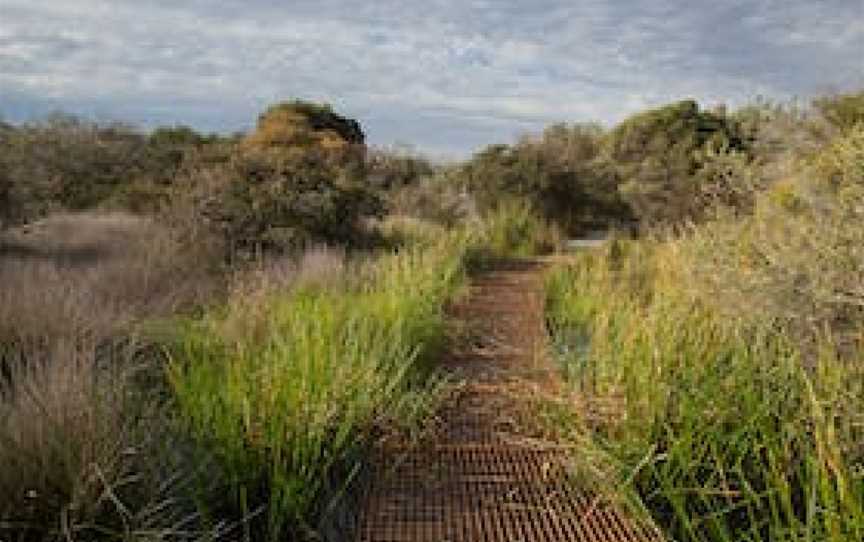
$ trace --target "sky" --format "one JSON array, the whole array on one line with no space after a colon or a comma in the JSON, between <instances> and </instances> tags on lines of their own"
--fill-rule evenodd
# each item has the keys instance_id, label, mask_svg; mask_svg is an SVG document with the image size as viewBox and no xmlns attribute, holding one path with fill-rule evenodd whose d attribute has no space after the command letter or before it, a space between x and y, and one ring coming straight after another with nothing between
<instances>
[{"instance_id":1,"label":"sky","mask_svg":"<svg viewBox=\"0 0 864 542\"><path fill-rule=\"evenodd\" d=\"M360 121L372 145L409 144L430 155L462 157L489 143L506 143L554 122L600 122L609 125L643 108L691 97L708 106L724 103L734 106L761 97L783 100L864 88L864 0L339 0L0 0L0 118L21 123L58 109L98 120L121 120L148 128L162 124L188 124L200 130L227 132L250 129L261 111L274 102L296 98L331 103L338 112Z\"/></svg>"}]
</instances>

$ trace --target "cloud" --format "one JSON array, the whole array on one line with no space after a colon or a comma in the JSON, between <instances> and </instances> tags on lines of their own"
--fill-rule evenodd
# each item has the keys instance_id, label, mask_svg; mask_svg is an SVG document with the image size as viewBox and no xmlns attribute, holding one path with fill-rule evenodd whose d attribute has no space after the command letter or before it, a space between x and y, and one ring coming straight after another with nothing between
<instances>
[{"instance_id":1,"label":"cloud","mask_svg":"<svg viewBox=\"0 0 864 542\"><path fill-rule=\"evenodd\" d=\"M25 117L55 107L142 123L185 122L207 129L233 130L248 127L268 103L292 97L322 100L363 121L372 142L410 141L434 152L466 153L481 144L511 139L515 134L561 120L597 120L611 123L640 108L683 97L739 103L760 94L780 98L863 85L864 7L860 1L733 0L717 3L582 0L488 1L403 0L343 1L192 0L184 3L162 0L143 4L129 0L71 0L37 3L27 0L2 0L0 7L0 113L10 118Z\"/></svg>"}]
</instances>

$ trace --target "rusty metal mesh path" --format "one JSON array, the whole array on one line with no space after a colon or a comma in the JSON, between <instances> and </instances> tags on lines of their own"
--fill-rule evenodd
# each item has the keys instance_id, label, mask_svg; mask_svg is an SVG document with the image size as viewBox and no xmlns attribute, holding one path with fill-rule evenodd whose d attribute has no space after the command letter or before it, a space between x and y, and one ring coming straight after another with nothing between
<instances>
[{"instance_id":1,"label":"rusty metal mesh path","mask_svg":"<svg viewBox=\"0 0 864 542\"><path fill-rule=\"evenodd\" d=\"M525 394L555 387L556 375L544 354L543 303L540 264L532 262L503 263L474 280L469 297L452 311L467 331L443 360L445 368L465 383L455 400L440 414L440 426L431 441L415 447L387 446L379 452L368 493L361 506L358 538L360 542L602 541L609 542L661 541L661 537L653 527L626 517L615 506L579 489L566 478L565 460L567 452L551 443L533 437L520 420L524 419Z\"/></svg>"}]
</instances>

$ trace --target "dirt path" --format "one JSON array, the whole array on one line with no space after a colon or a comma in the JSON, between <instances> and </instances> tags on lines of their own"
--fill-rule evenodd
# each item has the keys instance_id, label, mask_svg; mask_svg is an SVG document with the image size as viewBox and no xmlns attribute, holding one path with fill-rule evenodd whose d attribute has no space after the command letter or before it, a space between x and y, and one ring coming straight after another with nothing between
<instances>
[{"instance_id":1,"label":"dirt path","mask_svg":"<svg viewBox=\"0 0 864 542\"><path fill-rule=\"evenodd\" d=\"M442 362L445 369L465 383L456 398L440 415L440 426L432 439L419 447L403 448L397 445L385 449L361 513L359 542L592 541L624 542L658 540L655 534L626 520L610 506L577 489L566 477L566 458L571 451L537 437L537 431L531 425L531 395L554 392L558 383L556 372L546 355L546 336L543 326L542 264L535 262L508 262L475 278L468 296L452 313L463 333Z\"/></svg>"}]
</instances>

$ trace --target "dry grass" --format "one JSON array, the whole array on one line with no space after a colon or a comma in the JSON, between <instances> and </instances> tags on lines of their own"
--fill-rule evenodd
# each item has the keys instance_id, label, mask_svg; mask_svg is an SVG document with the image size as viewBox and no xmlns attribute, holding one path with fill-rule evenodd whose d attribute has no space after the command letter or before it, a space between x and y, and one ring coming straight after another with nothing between
<instances>
[{"instance_id":1,"label":"dry grass","mask_svg":"<svg viewBox=\"0 0 864 542\"><path fill-rule=\"evenodd\" d=\"M150 538L159 539L184 526L191 530L195 507L180 504L176 467L185 460L176 453L166 454L156 450L178 443L170 428L166 399L158 393L162 360L159 351L133 339L142 323L148 318L164 316L202 302L220 288L201 253L176 243L171 232L148 220L121 214L83 214L56 216L6 234L0 243L0 465L0 535L9 534L16 540L68 540L117 539L147 532ZM146 381L150 390L145 395L140 384Z\"/></svg>"},{"instance_id":2,"label":"dry grass","mask_svg":"<svg viewBox=\"0 0 864 542\"><path fill-rule=\"evenodd\" d=\"M786 177L753 194L753 213L742 216L731 209L720 209L712 219L680 235L635 242L617 242L579 258L549 281L550 320L566 371L585 410L576 413L589 441L609 456L610 472L618 472L674 539L706 541L768 540L860 540L864 531L864 490L860 473L864 463L862 361L864 342L864 127L859 125L805 156L797 156ZM611 405L611 416L593 416Z\"/></svg>"},{"instance_id":3,"label":"dry grass","mask_svg":"<svg viewBox=\"0 0 864 542\"><path fill-rule=\"evenodd\" d=\"M126 329L134 322L148 316L163 315L205 301L218 286L208 266L208 257L177 242L170 231L149 220L123 214L70 214L56 216L10 233L0 240L0 344L57 337L76 337L82 334L104 338Z\"/></svg>"},{"instance_id":4,"label":"dry grass","mask_svg":"<svg viewBox=\"0 0 864 542\"><path fill-rule=\"evenodd\" d=\"M609 475L617 476L621 487L633 489L672 539L702 541L777 540L859 540L864 532L863 495L859 471L864 457L861 354L849 349L850 363L841 363L826 342L818 343L817 356L798 349L803 337L772 319L760 320L743 311L776 295L773 291L738 305L738 313L717 311L708 291L696 291L687 261L684 242L623 242L586 254L551 277L549 319L562 364L578 398L574 427L577 443L588 450L575 458L582 468L586 457L605 457ZM738 294L717 291L719 298L728 301ZM738 277L746 281L746 269Z\"/></svg>"},{"instance_id":5,"label":"dry grass","mask_svg":"<svg viewBox=\"0 0 864 542\"><path fill-rule=\"evenodd\" d=\"M268 300L275 296L284 295L295 289L305 287L313 287L325 290L344 286L348 281L348 265L345 252L341 249L322 246L310 248L296 256L287 256L258 262L254 267L238 272L231 281L228 296L228 307L221 328L226 339L231 343L252 337L258 340L263 340L267 334L273 311L277 309Z\"/></svg>"},{"instance_id":6,"label":"dry grass","mask_svg":"<svg viewBox=\"0 0 864 542\"><path fill-rule=\"evenodd\" d=\"M843 352L852 354L863 344L861 330L864 319L864 229L860 228L864 215L864 126L839 137L806 160L798 160L795 173L776 183L766 192L757 195L754 215L740 220L722 214L677 243L680 256L689 274L680 284L714 309L730 316L758 322L774 321L790 330L791 334L810 346L810 357L814 357L813 345L826 338Z\"/></svg>"}]
</instances>

